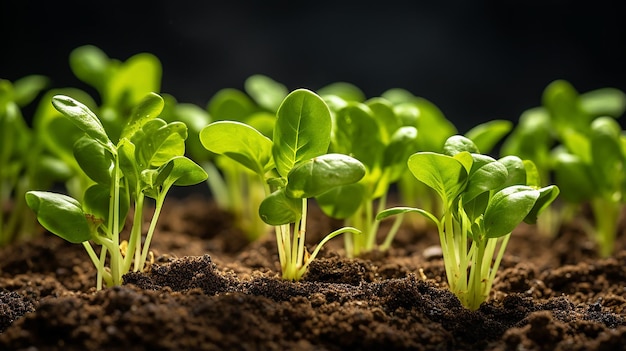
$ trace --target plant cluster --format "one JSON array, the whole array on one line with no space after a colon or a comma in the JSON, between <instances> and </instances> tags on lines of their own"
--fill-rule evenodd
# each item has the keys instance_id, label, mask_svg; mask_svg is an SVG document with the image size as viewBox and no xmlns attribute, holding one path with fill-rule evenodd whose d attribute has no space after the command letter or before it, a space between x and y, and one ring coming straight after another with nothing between
<instances>
[{"instance_id":1,"label":"plant cluster","mask_svg":"<svg viewBox=\"0 0 626 351\"><path fill-rule=\"evenodd\" d=\"M625 202L626 179L623 174L626 163L626 136L616 119L626 111L626 93L613 88L603 88L580 94L566 80L556 80L546 87L543 93L541 106L524 111L515 130L503 142L501 155L516 155L533 161L537 166L542 186L553 182L561 188L562 193L560 206L551 207L539 221L539 229L549 235L554 235L562 225L585 216L578 216L585 206L590 206L594 219L584 221L588 234L597 244L599 256L607 257L613 254L619 219Z\"/></svg>"},{"instance_id":2,"label":"plant cluster","mask_svg":"<svg viewBox=\"0 0 626 351\"><path fill-rule=\"evenodd\" d=\"M449 286L465 306L475 310L487 298L511 233L520 222L535 223L544 231L557 231L565 217L561 209L577 210L587 203L593 209L600 254L610 256L626 183L623 171L626 154L626 137L615 119L626 110L626 96L619 90L606 88L580 95L566 81L554 81L544 92L542 106L523 113L516 127L511 121L495 120L476 126L462 135L433 103L402 89L391 89L369 100L357 86L340 81L315 90L299 88L290 92L286 86L263 75L253 75L244 82L244 90L225 88L212 95L205 107L178 102L175 97L160 92L161 64L155 56L143 52L123 62L109 57L95 46L80 46L70 54L70 66L77 77L97 92L97 99L76 88L52 89L42 96L30 128L19 113L45 86L46 78L34 76L16 82L0 81L0 124L1 128L0 189L3 203L13 202L12 217L30 214L19 210L22 202L32 208L45 229L71 242L83 244L98 273L97 287L120 284L124 272L143 270L149 259L149 247L169 188L206 182L215 203L231 214L250 242L274 231L283 279L300 280L325 243L343 233L346 255L353 258L374 250L388 250L402 223L429 225L438 232ZM344 221L344 226L325 236L310 254L305 245L309 205L316 204L327 216ZM0 245L18 238L15 218L0 216ZM141 226L150 198L155 208L148 229ZM380 222L394 215L396 220L384 234ZM64 184L67 193L51 192L52 182ZM560 191L563 202L551 207ZM38 177L44 170L55 176ZM25 226L21 232L34 232ZM416 212L423 216L404 216Z\"/></svg>"}]
</instances>

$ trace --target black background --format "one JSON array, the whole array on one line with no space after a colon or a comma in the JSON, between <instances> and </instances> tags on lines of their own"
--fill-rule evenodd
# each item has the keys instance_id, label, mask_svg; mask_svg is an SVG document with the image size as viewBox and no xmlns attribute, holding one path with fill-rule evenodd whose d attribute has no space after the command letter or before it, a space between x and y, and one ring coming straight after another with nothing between
<instances>
[{"instance_id":1,"label":"black background","mask_svg":"<svg viewBox=\"0 0 626 351\"><path fill-rule=\"evenodd\" d=\"M626 37L625 2L604 0L578 3L571 1L507 1L343 1L178 1L80 1L0 1L0 29L1 33L0 78L13 80L34 73L50 76L54 87L73 86L85 88L69 70L68 57L71 50L83 44L95 44L111 57L122 60L140 52L154 53L164 65L162 92L173 94L179 101L204 105L217 90L226 87L242 88L244 79L253 74L265 74L293 89L301 87L316 89L335 81L347 81L360 87L368 97L377 96L389 88L404 88L435 103L462 132L481 122L498 118L516 121L523 110L540 104L540 97L545 86L555 79L567 79L581 92L609 86L626 90Z\"/></svg>"}]
</instances>

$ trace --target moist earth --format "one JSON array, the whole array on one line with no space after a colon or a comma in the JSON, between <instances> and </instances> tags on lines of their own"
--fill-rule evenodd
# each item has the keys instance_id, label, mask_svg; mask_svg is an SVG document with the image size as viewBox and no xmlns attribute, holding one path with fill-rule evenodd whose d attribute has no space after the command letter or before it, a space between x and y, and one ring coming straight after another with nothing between
<instances>
[{"instance_id":1,"label":"moist earth","mask_svg":"<svg viewBox=\"0 0 626 351\"><path fill-rule=\"evenodd\" d=\"M536 226L520 225L513 233L493 286L491 298L476 311L466 310L448 290L436 232L422 222L404 223L389 252L375 252L353 259L346 259L341 238L332 239L313 263L301 282L281 281L275 239L271 232L257 241L248 243L230 215L203 196L187 196L166 201L152 245L154 261L147 271L126 274L123 286L95 291L96 272L81 245L72 245L43 230L34 240L13 244L0 250L0 350L613 350L626 349L626 239L621 225L615 254L609 258L598 258L593 243L579 227L576 220L551 236L539 233ZM307 245L310 251L324 235L341 226L340 222L328 219L311 206L307 235ZM389 224L383 222L381 236Z\"/></svg>"}]
</instances>

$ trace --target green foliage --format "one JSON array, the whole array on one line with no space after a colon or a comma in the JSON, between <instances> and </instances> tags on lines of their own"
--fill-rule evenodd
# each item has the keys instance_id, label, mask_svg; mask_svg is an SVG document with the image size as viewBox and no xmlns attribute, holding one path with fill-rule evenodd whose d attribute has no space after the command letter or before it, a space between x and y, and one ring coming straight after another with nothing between
<instances>
[{"instance_id":1,"label":"green foliage","mask_svg":"<svg viewBox=\"0 0 626 351\"><path fill-rule=\"evenodd\" d=\"M52 105L83 134L71 146L75 162L91 181L80 200L63 194L41 191L30 191L26 193L26 202L35 213L42 226L52 233L72 243L82 243L98 271L97 289L102 288L103 281L108 286L121 284L123 275L133 267L134 271L142 270L148 258L149 248L166 195L173 185L183 186L196 184L205 180L207 175L202 168L184 156L187 131L185 124L178 122L168 123L158 117L164 106L163 98L155 93L149 93L133 109L127 122L120 128L120 140L116 143L112 141L98 116L84 104L68 96L58 94L52 98ZM145 239L142 241L142 228L146 197L155 200L155 209ZM132 203L134 215L128 241L122 241L121 234ZM101 246L100 255L93 249L92 242Z\"/></svg>"},{"instance_id":2,"label":"green foliage","mask_svg":"<svg viewBox=\"0 0 626 351\"><path fill-rule=\"evenodd\" d=\"M42 130L35 131L28 126L22 114L22 109L33 102L44 88L48 87L48 79L44 76L32 75L12 82L0 79L0 209L0 247L18 240L27 240L37 234L35 226L36 222L26 205L24 195L27 191L35 189L47 189L51 187L54 181L61 180L67 177L67 169L62 162L46 151L42 142L38 135ZM10 212L5 215L4 208L10 208Z\"/></svg>"},{"instance_id":3,"label":"green foliage","mask_svg":"<svg viewBox=\"0 0 626 351\"><path fill-rule=\"evenodd\" d=\"M357 229L348 227L342 228L327 235L310 255L305 249L305 240L308 199L321 195L337 187L358 182L365 174L364 166L356 159L343 154L327 153L330 144L331 118L328 106L317 94L305 89L298 89L288 94L281 103L276 113L276 122L271 139L249 125L234 121L218 121L210 124L199 134L203 144L209 151L229 158L257 176L264 184L266 196L258 206L259 216L266 224L274 225L283 280L299 280L306 272L310 263L317 255L322 246L329 240L342 233L358 233ZM231 138L235 134L242 138Z\"/></svg>"},{"instance_id":4,"label":"green foliage","mask_svg":"<svg viewBox=\"0 0 626 351\"><path fill-rule=\"evenodd\" d=\"M540 184L544 185L553 180L562 189L560 208L550 208L538 223L540 232L552 235L564 224L584 217L576 215L586 203L592 206L593 218L587 225L590 230L590 234L598 244L598 253L605 257L612 254L618 219L623 205L622 194L624 188L620 186L623 163L623 138L621 128L615 119L621 116L626 109L626 94L618 89L610 88L603 88L579 94L571 84L564 80L556 80L546 87L542 96L542 105L523 112L517 126L503 144L501 151L501 155L516 155L533 161L538 169Z\"/></svg>"},{"instance_id":5,"label":"green foliage","mask_svg":"<svg viewBox=\"0 0 626 351\"><path fill-rule=\"evenodd\" d=\"M414 177L436 192L441 200L442 208L439 215L423 209L410 207L397 207L380 212L377 216L378 220L397 215L396 223L402 220L404 214L413 212L418 213L433 221L437 227L449 286L451 290L467 308L475 310L487 299L504 251L511 233L520 222L534 223L539 213L552 203L560 191L555 185L539 188L528 182L538 176L531 173L535 169L517 157L509 156L498 160L476 152L478 148L471 140L463 136L456 135L449 137L443 147L444 153L428 152L418 152L409 157L408 166Z\"/></svg>"}]
</instances>

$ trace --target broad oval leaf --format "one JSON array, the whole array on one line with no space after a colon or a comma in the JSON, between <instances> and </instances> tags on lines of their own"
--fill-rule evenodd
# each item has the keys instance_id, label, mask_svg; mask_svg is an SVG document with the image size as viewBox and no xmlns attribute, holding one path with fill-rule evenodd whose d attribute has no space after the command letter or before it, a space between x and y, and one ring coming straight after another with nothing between
<instances>
[{"instance_id":1,"label":"broad oval leaf","mask_svg":"<svg viewBox=\"0 0 626 351\"><path fill-rule=\"evenodd\" d=\"M430 152L420 152L409 157L408 164L409 169L414 176L420 181L436 191L443 201L445 206L449 207L451 201L459 195L465 188L468 178L468 173L464 165L458 160L453 157L441 154Z\"/></svg>"},{"instance_id":2,"label":"broad oval leaf","mask_svg":"<svg viewBox=\"0 0 626 351\"><path fill-rule=\"evenodd\" d=\"M259 216L264 222L270 225L276 226L285 224L294 223L301 219L302 215L302 201L306 201L308 200L298 199L286 196L284 189L279 189L265 198L261 203L259 207Z\"/></svg>"},{"instance_id":3,"label":"broad oval leaf","mask_svg":"<svg viewBox=\"0 0 626 351\"><path fill-rule=\"evenodd\" d=\"M304 161L292 169L288 176L288 182L285 190L288 197L296 198L309 198L317 196L337 186L354 183L360 180L365 174L365 168L361 162L354 158L346 155L338 154L327 154Z\"/></svg>"},{"instance_id":4,"label":"broad oval leaf","mask_svg":"<svg viewBox=\"0 0 626 351\"><path fill-rule=\"evenodd\" d=\"M621 90L614 88L603 88L599 89L593 90L580 95L580 102L583 109L588 113L594 116L610 116L616 118L620 117L626 109L626 94Z\"/></svg>"},{"instance_id":5,"label":"broad oval leaf","mask_svg":"<svg viewBox=\"0 0 626 351\"><path fill-rule=\"evenodd\" d=\"M501 164L504 165L507 170L507 178L505 182L500 186L499 190L512 185L524 185L535 186L540 184L529 184L526 178L537 179L538 175L537 172L536 167L529 171L526 168L526 163L520 158L516 156L510 155L501 158L497 161ZM527 177L527 173L532 173L531 177Z\"/></svg>"},{"instance_id":6,"label":"broad oval leaf","mask_svg":"<svg viewBox=\"0 0 626 351\"><path fill-rule=\"evenodd\" d=\"M134 106L138 104L141 99L149 93L154 92L158 93L160 90L162 71L161 62L155 55L148 53L140 53L131 57L118 67L108 81L103 99L105 103L113 105L123 105Z\"/></svg>"},{"instance_id":7,"label":"broad oval leaf","mask_svg":"<svg viewBox=\"0 0 626 351\"><path fill-rule=\"evenodd\" d=\"M171 158L171 160L167 163L172 165L171 170L168 171L166 177L162 180L163 190L166 191L173 185L180 186L188 186L200 183L206 180L208 176L204 169L189 158L182 156ZM161 182L161 177L159 177L159 182ZM161 168L165 168L164 164Z\"/></svg>"},{"instance_id":8,"label":"broad oval leaf","mask_svg":"<svg viewBox=\"0 0 626 351\"><path fill-rule=\"evenodd\" d=\"M361 205L364 198L365 200L366 190L362 183L355 183L336 187L320 195L315 198L322 211L331 218L338 219L345 219L353 215Z\"/></svg>"},{"instance_id":9,"label":"broad oval leaf","mask_svg":"<svg viewBox=\"0 0 626 351\"><path fill-rule=\"evenodd\" d=\"M418 131L415 127L405 126L396 130L393 134L389 143L385 148L382 162L382 166L388 173L388 180L390 183L396 181L405 172L407 163L409 156L417 150L417 145Z\"/></svg>"},{"instance_id":10,"label":"broad oval leaf","mask_svg":"<svg viewBox=\"0 0 626 351\"><path fill-rule=\"evenodd\" d=\"M477 148L484 154L490 153L497 144L510 132L513 127L513 122L506 120L492 120L478 125L469 130L465 135L468 138L473 141Z\"/></svg>"},{"instance_id":11,"label":"broad oval leaf","mask_svg":"<svg viewBox=\"0 0 626 351\"><path fill-rule=\"evenodd\" d=\"M218 121L210 124L200 131L200 140L203 146L209 151L229 157L257 174L262 176L274 167L272 156L272 141L250 126L243 123L232 121Z\"/></svg>"},{"instance_id":12,"label":"broad oval leaf","mask_svg":"<svg viewBox=\"0 0 626 351\"><path fill-rule=\"evenodd\" d=\"M121 138L132 138L135 132L140 129L146 122L155 118L160 115L164 107L164 100L160 95L151 92L144 97L132 110L130 119L122 131Z\"/></svg>"},{"instance_id":13,"label":"broad oval leaf","mask_svg":"<svg viewBox=\"0 0 626 351\"><path fill-rule=\"evenodd\" d=\"M507 180L508 174L507 168L505 166L489 156L477 154L472 154L474 161L469 175L468 182L463 194L463 201L467 202L482 193L490 191L500 187Z\"/></svg>"},{"instance_id":14,"label":"broad oval leaf","mask_svg":"<svg viewBox=\"0 0 626 351\"><path fill-rule=\"evenodd\" d=\"M253 113L259 110L259 109L248 95L243 92L236 89L226 88L218 91L210 100L207 106L207 110L213 120L217 121L222 120L239 121L243 122Z\"/></svg>"},{"instance_id":15,"label":"broad oval leaf","mask_svg":"<svg viewBox=\"0 0 626 351\"><path fill-rule=\"evenodd\" d=\"M464 136L460 135L453 135L446 140L443 146L443 154L453 156L459 153L464 152L468 152L472 154L480 154L480 151L474 142L470 139Z\"/></svg>"},{"instance_id":16,"label":"broad oval leaf","mask_svg":"<svg viewBox=\"0 0 626 351\"><path fill-rule=\"evenodd\" d=\"M494 194L489 203L485 211L484 220L485 234L487 238L497 238L509 234L523 221L533 208L540 195L539 191L531 187L519 185L508 187Z\"/></svg>"},{"instance_id":17,"label":"broad oval leaf","mask_svg":"<svg viewBox=\"0 0 626 351\"><path fill-rule=\"evenodd\" d=\"M546 208L551 204L552 204L559 194L560 190L556 185L552 185L539 189L540 194L532 209L525 218L524 222L531 224L536 224L538 217L542 212Z\"/></svg>"},{"instance_id":18,"label":"broad oval leaf","mask_svg":"<svg viewBox=\"0 0 626 351\"><path fill-rule=\"evenodd\" d=\"M367 167L370 172L380 168L380 161L382 157L384 146L382 139L383 132L375 118L373 112L367 105L360 103L351 103L344 108L338 111L335 117L335 126L333 143L332 148L333 152L350 155L358 159Z\"/></svg>"},{"instance_id":19,"label":"broad oval leaf","mask_svg":"<svg viewBox=\"0 0 626 351\"><path fill-rule=\"evenodd\" d=\"M361 102L365 100L365 95L361 89L351 83L343 82L336 82L325 86L317 90L318 95L324 97L332 95L339 97L346 101L350 101Z\"/></svg>"},{"instance_id":20,"label":"broad oval leaf","mask_svg":"<svg viewBox=\"0 0 626 351\"><path fill-rule=\"evenodd\" d=\"M172 122L168 124L160 118L155 118L145 123L140 130L136 132L131 140L135 145L136 149L135 153L138 166L140 171L152 167L158 167L169 161L172 157L184 155L185 149L185 140L187 137L187 128L185 124L181 122Z\"/></svg>"},{"instance_id":21,"label":"broad oval leaf","mask_svg":"<svg viewBox=\"0 0 626 351\"><path fill-rule=\"evenodd\" d=\"M111 174L114 164L113 156L101 143L97 142L89 137L85 136L76 141L74 145L73 152L75 158L81 168L89 178L98 183L107 185L111 183L112 179L112 174Z\"/></svg>"},{"instance_id":22,"label":"broad oval leaf","mask_svg":"<svg viewBox=\"0 0 626 351\"><path fill-rule=\"evenodd\" d=\"M87 219L78 201L66 195L56 193L37 191L30 191L25 194L27 204L36 214L38 220L42 226L52 233L72 243L81 243L90 239L91 235L90 227Z\"/></svg>"},{"instance_id":23,"label":"broad oval leaf","mask_svg":"<svg viewBox=\"0 0 626 351\"><path fill-rule=\"evenodd\" d=\"M272 151L277 171L281 176L286 177L293 167L300 162L326 153L330 144L331 120L329 108L321 98L310 90L298 89L291 93L284 99L277 112L277 119L274 130Z\"/></svg>"},{"instance_id":24,"label":"broad oval leaf","mask_svg":"<svg viewBox=\"0 0 626 351\"><path fill-rule=\"evenodd\" d=\"M83 197L83 211L90 216L92 221L100 221L104 223L108 223L111 197L111 191L110 186L101 184L96 184L87 188ZM120 219L118 231L121 231L124 227L130 206L130 200L128 192L124 187L120 187L119 212L119 217Z\"/></svg>"},{"instance_id":25,"label":"broad oval leaf","mask_svg":"<svg viewBox=\"0 0 626 351\"><path fill-rule=\"evenodd\" d=\"M277 111L283 100L288 94L287 88L282 84L264 75L258 74L251 76L244 81L244 88L246 91L259 106L269 111L273 112Z\"/></svg>"},{"instance_id":26,"label":"broad oval leaf","mask_svg":"<svg viewBox=\"0 0 626 351\"><path fill-rule=\"evenodd\" d=\"M593 181L591 171L588 165L578 157L566 152L561 149L557 149L554 153L554 174L555 182L561 190L561 197L566 201L572 203L581 203L589 200L597 194L596 186Z\"/></svg>"},{"instance_id":27,"label":"broad oval leaf","mask_svg":"<svg viewBox=\"0 0 626 351\"><path fill-rule=\"evenodd\" d=\"M96 115L86 106L80 102L68 96L62 95L55 95L52 99L52 103L55 108L71 120L77 126L91 137L105 145L110 145L112 144L108 137L102 124Z\"/></svg>"}]
</instances>

